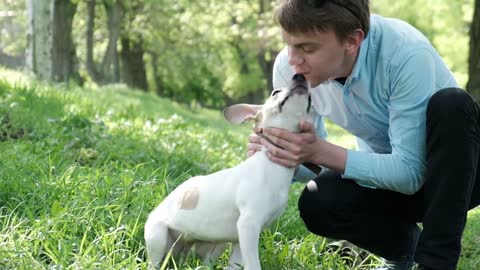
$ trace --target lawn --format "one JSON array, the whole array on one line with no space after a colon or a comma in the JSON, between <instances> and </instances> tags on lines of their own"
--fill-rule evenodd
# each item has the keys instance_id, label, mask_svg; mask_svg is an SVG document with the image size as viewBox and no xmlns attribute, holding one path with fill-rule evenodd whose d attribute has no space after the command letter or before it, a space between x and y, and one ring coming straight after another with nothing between
<instances>
[{"instance_id":1,"label":"lawn","mask_svg":"<svg viewBox=\"0 0 480 270\"><path fill-rule=\"evenodd\" d=\"M165 195L190 176L208 173L238 164L245 156L246 137L250 128L233 126L224 121L219 111L201 109L191 110L187 107L153 95L124 88L120 85L97 88L85 88L69 85L52 86L36 82L20 73L1 69L0 78L0 269L146 269L145 248L143 237L143 226L149 213ZM378 258L355 249L341 249L328 240L308 233L300 221L295 205L303 186L297 183L291 187L289 208L279 220L262 234L260 247L263 269L370 269L379 263ZM480 224L480 213L471 211L463 243L463 253L459 269L480 269ZM331 140L353 148L353 139L340 129L328 124ZM201 266L194 256L175 263L177 269L212 269ZM216 269L223 269L226 265L227 257L225 253Z\"/></svg>"}]
</instances>

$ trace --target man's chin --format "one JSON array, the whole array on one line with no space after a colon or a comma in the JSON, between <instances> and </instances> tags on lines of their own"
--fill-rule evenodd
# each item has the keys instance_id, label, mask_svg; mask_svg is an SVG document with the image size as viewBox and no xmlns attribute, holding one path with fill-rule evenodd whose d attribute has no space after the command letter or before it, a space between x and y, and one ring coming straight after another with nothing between
<instances>
[{"instance_id":1,"label":"man's chin","mask_svg":"<svg viewBox=\"0 0 480 270\"><path fill-rule=\"evenodd\" d=\"M311 88L312 88L316 87L321 84L324 80L323 80L319 78L313 78L309 76L311 74L305 74L306 79L308 82Z\"/></svg>"},{"instance_id":2,"label":"man's chin","mask_svg":"<svg viewBox=\"0 0 480 270\"><path fill-rule=\"evenodd\" d=\"M321 84L321 82L317 80L310 80L308 81L309 83L311 88L314 88Z\"/></svg>"}]
</instances>

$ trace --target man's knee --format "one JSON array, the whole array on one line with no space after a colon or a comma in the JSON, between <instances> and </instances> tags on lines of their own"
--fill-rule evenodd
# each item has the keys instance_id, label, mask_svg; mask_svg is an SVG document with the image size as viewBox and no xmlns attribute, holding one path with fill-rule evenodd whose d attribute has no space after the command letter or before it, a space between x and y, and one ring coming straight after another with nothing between
<instances>
[{"instance_id":1,"label":"man's knee","mask_svg":"<svg viewBox=\"0 0 480 270\"><path fill-rule=\"evenodd\" d=\"M434 94L430 99L428 103L427 112L427 117L439 117L443 119L448 119L459 116L463 117L466 112L470 112L475 109L475 102L473 98L465 91L461 89L457 88L447 88L439 91Z\"/></svg>"},{"instance_id":2,"label":"man's knee","mask_svg":"<svg viewBox=\"0 0 480 270\"><path fill-rule=\"evenodd\" d=\"M315 194L313 194L317 192L312 192L305 188L302 194L299 199L298 204L299 213L306 227L309 231L318 235L325 236L329 236L335 226L331 220L331 216L328 209L326 205L322 204L323 200L317 200Z\"/></svg>"},{"instance_id":3,"label":"man's knee","mask_svg":"<svg viewBox=\"0 0 480 270\"><path fill-rule=\"evenodd\" d=\"M304 189L298 201L299 214L308 230L318 235L330 237L335 228L335 209L340 209L341 200L334 194L343 193L348 193L342 185L341 176L339 173L332 171L325 171L320 176L313 180Z\"/></svg>"}]
</instances>

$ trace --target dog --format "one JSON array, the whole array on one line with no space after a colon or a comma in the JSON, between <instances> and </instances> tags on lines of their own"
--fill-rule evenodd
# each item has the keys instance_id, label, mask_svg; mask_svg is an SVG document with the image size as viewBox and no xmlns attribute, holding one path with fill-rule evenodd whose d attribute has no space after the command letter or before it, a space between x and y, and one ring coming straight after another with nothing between
<instances>
[{"instance_id":1,"label":"dog","mask_svg":"<svg viewBox=\"0 0 480 270\"><path fill-rule=\"evenodd\" d=\"M150 269L159 268L169 250L175 256L182 251L189 250L195 245L194 251L203 258L203 264L212 264L225 251L228 243L232 243L232 252L229 259L229 269L240 269L242 265L245 270L261 270L258 248L260 233L283 213L287 205L289 189L295 169L282 166L268 160L265 147L235 167L219 171L209 175L193 177L183 183L170 193L149 216L145 226L145 238ZM226 108L224 112L225 119L237 124L250 120L254 120L256 128L273 127L299 133L299 121L308 118L311 102L308 83L303 75L297 74L292 77L289 87L272 91L264 105L237 104Z\"/></svg>"}]
</instances>

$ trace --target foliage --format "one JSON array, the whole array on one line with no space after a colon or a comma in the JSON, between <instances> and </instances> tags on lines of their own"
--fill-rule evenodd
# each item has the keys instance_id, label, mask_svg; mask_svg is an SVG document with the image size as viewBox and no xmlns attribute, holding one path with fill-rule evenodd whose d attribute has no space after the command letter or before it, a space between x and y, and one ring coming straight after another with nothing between
<instances>
[{"instance_id":1,"label":"foliage","mask_svg":"<svg viewBox=\"0 0 480 270\"><path fill-rule=\"evenodd\" d=\"M2 36L0 44L0 51L10 55L16 55L23 54L25 50L27 41L26 39L27 25L27 19L25 11L25 1L7 0L0 0L0 18L1 34Z\"/></svg>"},{"instance_id":2,"label":"foliage","mask_svg":"<svg viewBox=\"0 0 480 270\"><path fill-rule=\"evenodd\" d=\"M468 78L468 66L469 26L473 13L473 0L437 0L399 1L376 0L371 2L373 11L382 15L402 19L410 23L426 35L455 74L456 77L462 87L466 85Z\"/></svg>"},{"instance_id":3,"label":"foliage","mask_svg":"<svg viewBox=\"0 0 480 270\"><path fill-rule=\"evenodd\" d=\"M149 27L157 29L164 29L164 31L146 31L148 38L147 46L161 48L155 63L161 67L159 76L163 83L167 95L181 101L196 100L206 105L218 107L225 105L225 97L238 98L249 93L266 89L266 79L257 62L257 57L260 47L269 45L275 42L261 43L260 37L255 33L262 29L258 13L259 6L254 1L204 1L200 2L180 1L173 5L160 5L156 2L151 2L148 10L158 10L147 19ZM157 16L162 13L166 16Z\"/></svg>"},{"instance_id":4,"label":"foliage","mask_svg":"<svg viewBox=\"0 0 480 270\"><path fill-rule=\"evenodd\" d=\"M257 57L260 49L270 46L278 47L280 36L268 29L274 29L270 8L268 13L260 13L257 1L178 1L174 3L159 1L120 1L124 4L129 3L125 8L124 24L124 34L134 38L142 38L144 42L145 58L149 60L150 88L155 92L161 92L161 95L185 103L196 101L208 107L223 107L227 99L236 99L252 92L262 91L266 93L267 79L259 66ZM99 63L106 48L107 36L106 16L103 10L97 6L95 36L98 41L95 50L95 60ZM76 18L77 30L74 34L79 48L81 63L85 62L84 34L86 30L86 5L80 3ZM138 8L133 9L133 2L138 3ZM270 59L274 56L266 56Z\"/></svg>"},{"instance_id":5,"label":"foliage","mask_svg":"<svg viewBox=\"0 0 480 270\"><path fill-rule=\"evenodd\" d=\"M204 1L181 0L177 1L153 0L97 0L94 35L95 42L94 57L96 63L101 63L107 47L109 32L104 3L120 3L123 9L122 24L122 36L127 36L131 39L141 39L147 65L147 71L150 90L159 94L187 104L195 102L208 107L220 108L233 100L239 100L256 93L261 93L249 101L260 101L268 90L270 77L267 66L262 65L262 61L272 61L283 45L278 27L273 23L273 10L278 1L267 0L227 1L214 0ZM375 0L371 2L373 11L382 15L401 18L415 26L429 38L451 68L462 86L467 82L468 32L473 12L473 0L441 0L397 1ZM25 38L26 20L22 1L0 0L0 8L17 15L12 17L2 17L0 23L6 35L2 35L1 45L5 52L15 54L25 51ZM85 70L86 53L85 40L87 13L86 6L87 1L75 1L79 4L74 23L74 35L81 72L88 82L93 82Z\"/></svg>"}]
</instances>

